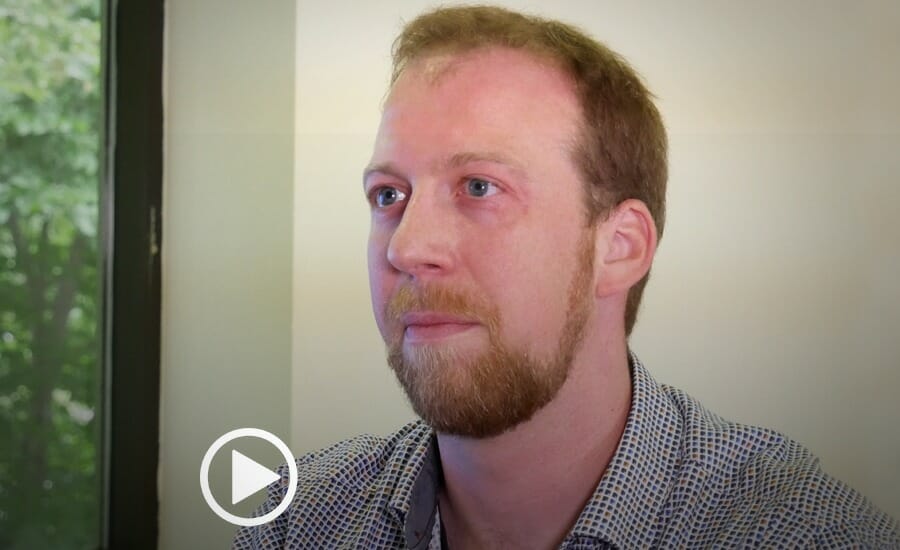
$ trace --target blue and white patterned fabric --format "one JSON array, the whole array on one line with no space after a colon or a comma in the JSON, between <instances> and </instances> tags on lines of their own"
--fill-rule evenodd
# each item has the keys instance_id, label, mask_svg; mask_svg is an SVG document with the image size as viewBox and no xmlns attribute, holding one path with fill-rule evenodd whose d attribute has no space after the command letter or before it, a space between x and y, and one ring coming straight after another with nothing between
<instances>
[{"instance_id":1,"label":"blue and white patterned fabric","mask_svg":"<svg viewBox=\"0 0 900 550\"><path fill-rule=\"evenodd\" d=\"M861 495L822 471L815 457L801 445L772 430L746 426L723 420L681 391L657 383L632 353L632 406L619 447L592 496L559 548L567 549L698 548L900 548L900 529L896 520L879 511ZM440 550L441 530L436 496L442 480L435 433L421 421L410 423L386 438L363 435L298 458L299 487L290 509L268 525L240 529L234 541L234 549L267 549L402 548ZM287 471L282 466L282 481L269 487L269 498L256 515L274 508L286 493Z\"/></svg>"}]
</instances>

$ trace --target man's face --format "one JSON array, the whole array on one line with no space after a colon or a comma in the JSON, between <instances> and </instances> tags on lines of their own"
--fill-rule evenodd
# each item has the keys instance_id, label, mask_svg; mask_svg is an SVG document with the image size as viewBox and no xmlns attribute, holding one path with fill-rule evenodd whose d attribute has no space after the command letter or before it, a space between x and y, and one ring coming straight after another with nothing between
<instances>
[{"instance_id":1,"label":"man's face","mask_svg":"<svg viewBox=\"0 0 900 550\"><path fill-rule=\"evenodd\" d=\"M554 397L565 380L592 310L594 238L587 228L581 183L570 153L581 115L572 83L563 72L516 50L489 49L454 57L428 57L409 66L395 84L388 98L364 184L373 211L368 255L372 300L377 323L388 348L388 358L417 413L438 431L472 437L494 436L526 420Z\"/></svg>"}]
</instances>

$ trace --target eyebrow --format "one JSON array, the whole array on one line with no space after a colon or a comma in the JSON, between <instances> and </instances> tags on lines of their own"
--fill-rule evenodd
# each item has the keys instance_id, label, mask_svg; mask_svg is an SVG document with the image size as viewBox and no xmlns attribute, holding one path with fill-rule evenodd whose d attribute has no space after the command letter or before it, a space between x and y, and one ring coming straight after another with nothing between
<instances>
[{"instance_id":1,"label":"eyebrow","mask_svg":"<svg viewBox=\"0 0 900 550\"><path fill-rule=\"evenodd\" d=\"M362 181L364 189L365 188L366 182L373 173L380 173L389 175L405 181L405 179L402 175L401 171L391 162L386 162L384 163L371 164L364 169Z\"/></svg>"},{"instance_id":2,"label":"eyebrow","mask_svg":"<svg viewBox=\"0 0 900 550\"><path fill-rule=\"evenodd\" d=\"M504 165L519 172L524 171L519 163L510 157L504 154L495 152L485 152L481 153L473 152L461 152L451 156L443 162L443 166L447 168L453 168L458 167L475 162L487 162Z\"/></svg>"},{"instance_id":3,"label":"eyebrow","mask_svg":"<svg viewBox=\"0 0 900 550\"><path fill-rule=\"evenodd\" d=\"M519 175L524 174L524 170L518 161L502 153L492 152L459 152L448 157L444 160L438 163L438 168L442 169L457 168L470 163L479 162L486 162L504 165ZM405 181L406 179L398 168L392 162L387 162L369 165L363 172L363 187L372 173L381 173L389 175Z\"/></svg>"}]
</instances>

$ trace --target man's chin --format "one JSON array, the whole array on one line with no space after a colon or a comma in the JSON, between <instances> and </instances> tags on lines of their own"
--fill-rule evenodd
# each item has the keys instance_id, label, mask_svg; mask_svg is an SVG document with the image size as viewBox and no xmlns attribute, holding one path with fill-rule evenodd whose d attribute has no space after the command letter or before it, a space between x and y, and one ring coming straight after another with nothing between
<instances>
[{"instance_id":1,"label":"man's chin","mask_svg":"<svg viewBox=\"0 0 900 550\"><path fill-rule=\"evenodd\" d=\"M400 344L388 347L388 358L398 365L392 365L395 371L397 367L416 370L420 372L457 372L469 365L482 363L490 358L490 343L468 336L463 336L424 342L407 339L401 339ZM402 357L402 364L397 360Z\"/></svg>"},{"instance_id":2,"label":"man's chin","mask_svg":"<svg viewBox=\"0 0 900 550\"><path fill-rule=\"evenodd\" d=\"M416 414L438 432L469 438L482 439L499 435L529 419L554 396L560 385L559 374L564 380L565 372L552 373L541 366L529 363L524 357L507 355L495 350L467 355L456 349L443 347L403 346L388 359Z\"/></svg>"}]
</instances>

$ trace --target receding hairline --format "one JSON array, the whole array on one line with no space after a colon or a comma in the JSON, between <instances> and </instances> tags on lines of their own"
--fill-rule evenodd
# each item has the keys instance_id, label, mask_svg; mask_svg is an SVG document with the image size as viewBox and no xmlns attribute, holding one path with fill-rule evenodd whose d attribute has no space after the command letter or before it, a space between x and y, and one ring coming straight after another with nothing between
<instances>
[{"instance_id":1,"label":"receding hairline","mask_svg":"<svg viewBox=\"0 0 900 550\"><path fill-rule=\"evenodd\" d=\"M390 88L392 88L403 74L412 69L424 70L425 76L436 81L459 65L473 58L493 52L504 51L519 53L541 65L559 72L569 78L574 85L575 79L571 70L567 67L563 59L548 48L505 45L501 43L483 43L478 45L460 44L437 45L416 53L395 66L391 77Z\"/></svg>"},{"instance_id":2,"label":"receding hairline","mask_svg":"<svg viewBox=\"0 0 900 550\"><path fill-rule=\"evenodd\" d=\"M545 69L555 72L558 76L557 82L564 82L565 87L571 92L577 111L577 122L580 126L586 122L586 115L577 79L571 70L566 67L564 61L550 53L541 53L532 48L523 48L501 44L488 43L470 47L438 47L422 52L407 60L402 69L394 74L391 82L383 97L381 104L382 110L386 108L401 77L408 73L416 73L431 85L438 85L445 79L451 76L466 63L477 61L480 57L499 52L508 52L522 57ZM580 134L582 128L575 128L576 132Z\"/></svg>"}]
</instances>

